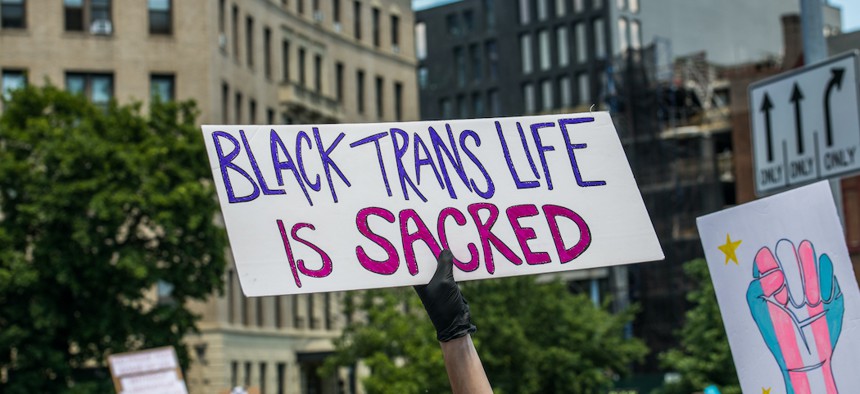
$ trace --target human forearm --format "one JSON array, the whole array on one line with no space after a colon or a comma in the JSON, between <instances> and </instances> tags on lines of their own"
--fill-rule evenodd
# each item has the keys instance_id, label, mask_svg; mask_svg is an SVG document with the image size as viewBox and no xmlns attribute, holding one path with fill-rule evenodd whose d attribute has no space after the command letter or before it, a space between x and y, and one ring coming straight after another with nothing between
<instances>
[{"instance_id":1,"label":"human forearm","mask_svg":"<svg viewBox=\"0 0 860 394\"><path fill-rule=\"evenodd\" d=\"M492 393L491 387L473 343L469 334L446 342L440 342L447 371L453 394L474 393L482 394L487 393Z\"/></svg>"}]
</instances>

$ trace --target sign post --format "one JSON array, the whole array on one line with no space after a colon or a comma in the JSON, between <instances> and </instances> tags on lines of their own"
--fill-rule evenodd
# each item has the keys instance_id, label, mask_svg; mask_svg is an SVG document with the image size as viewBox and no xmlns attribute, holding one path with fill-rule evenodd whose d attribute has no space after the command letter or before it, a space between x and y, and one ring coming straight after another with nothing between
<instances>
[{"instance_id":1,"label":"sign post","mask_svg":"<svg viewBox=\"0 0 860 394\"><path fill-rule=\"evenodd\" d=\"M838 177L860 171L860 113L857 72L858 68L858 52L854 51L752 84L749 91L752 128L753 162L756 192L760 197L819 180Z\"/></svg>"}]
</instances>

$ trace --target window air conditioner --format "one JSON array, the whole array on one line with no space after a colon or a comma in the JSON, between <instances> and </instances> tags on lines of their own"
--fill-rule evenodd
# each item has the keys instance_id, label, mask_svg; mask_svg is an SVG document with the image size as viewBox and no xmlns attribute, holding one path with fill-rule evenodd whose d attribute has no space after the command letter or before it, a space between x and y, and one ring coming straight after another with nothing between
<instances>
[{"instance_id":1,"label":"window air conditioner","mask_svg":"<svg viewBox=\"0 0 860 394\"><path fill-rule=\"evenodd\" d=\"M102 35L110 35L112 32L112 25L110 20L104 19L97 19L99 20L94 20L91 24L90 30L91 34Z\"/></svg>"}]
</instances>

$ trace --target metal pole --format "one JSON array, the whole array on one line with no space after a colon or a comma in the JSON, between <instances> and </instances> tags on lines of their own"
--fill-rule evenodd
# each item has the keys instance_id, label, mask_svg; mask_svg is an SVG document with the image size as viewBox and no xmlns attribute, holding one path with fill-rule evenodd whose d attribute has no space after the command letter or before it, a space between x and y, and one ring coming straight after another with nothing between
<instances>
[{"instance_id":1,"label":"metal pole","mask_svg":"<svg viewBox=\"0 0 860 394\"><path fill-rule=\"evenodd\" d=\"M826 41L823 35L823 4L821 0L800 0L801 17L802 40L804 51L804 64L807 65L826 60L828 56ZM841 185L841 178L829 179L829 181L839 216L844 228L844 212Z\"/></svg>"}]
</instances>

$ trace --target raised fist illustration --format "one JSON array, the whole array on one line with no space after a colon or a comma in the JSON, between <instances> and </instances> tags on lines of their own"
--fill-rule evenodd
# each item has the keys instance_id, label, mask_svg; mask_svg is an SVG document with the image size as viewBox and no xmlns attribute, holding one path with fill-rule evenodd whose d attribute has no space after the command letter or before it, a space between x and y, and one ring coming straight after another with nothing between
<instances>
[{"instance_id":1,"label":"raised fist illustration","mask_svg":"<svg viewBox=\"0 0 860 394\"><path fill-rule=\"evenodd\" d=\"M778 256L785 260L793 256L793 261L780 261L769 247L762 247L756 255L753 266L753 279L748 288L746 298L753 318L767 346L777 362L783 377L787 393L802 394L814 392L832 394L838 393L831 365L831 359L841 333L844 310L844 301L830 257L826 254L817 255L812 243L804 239L796 249L791 241L784 239L778 242L775 249ZM801 289L791 289L786 276L786 268L795 268L789 264L796 264L799 272Z\"/></svg>"}]
</instances>

